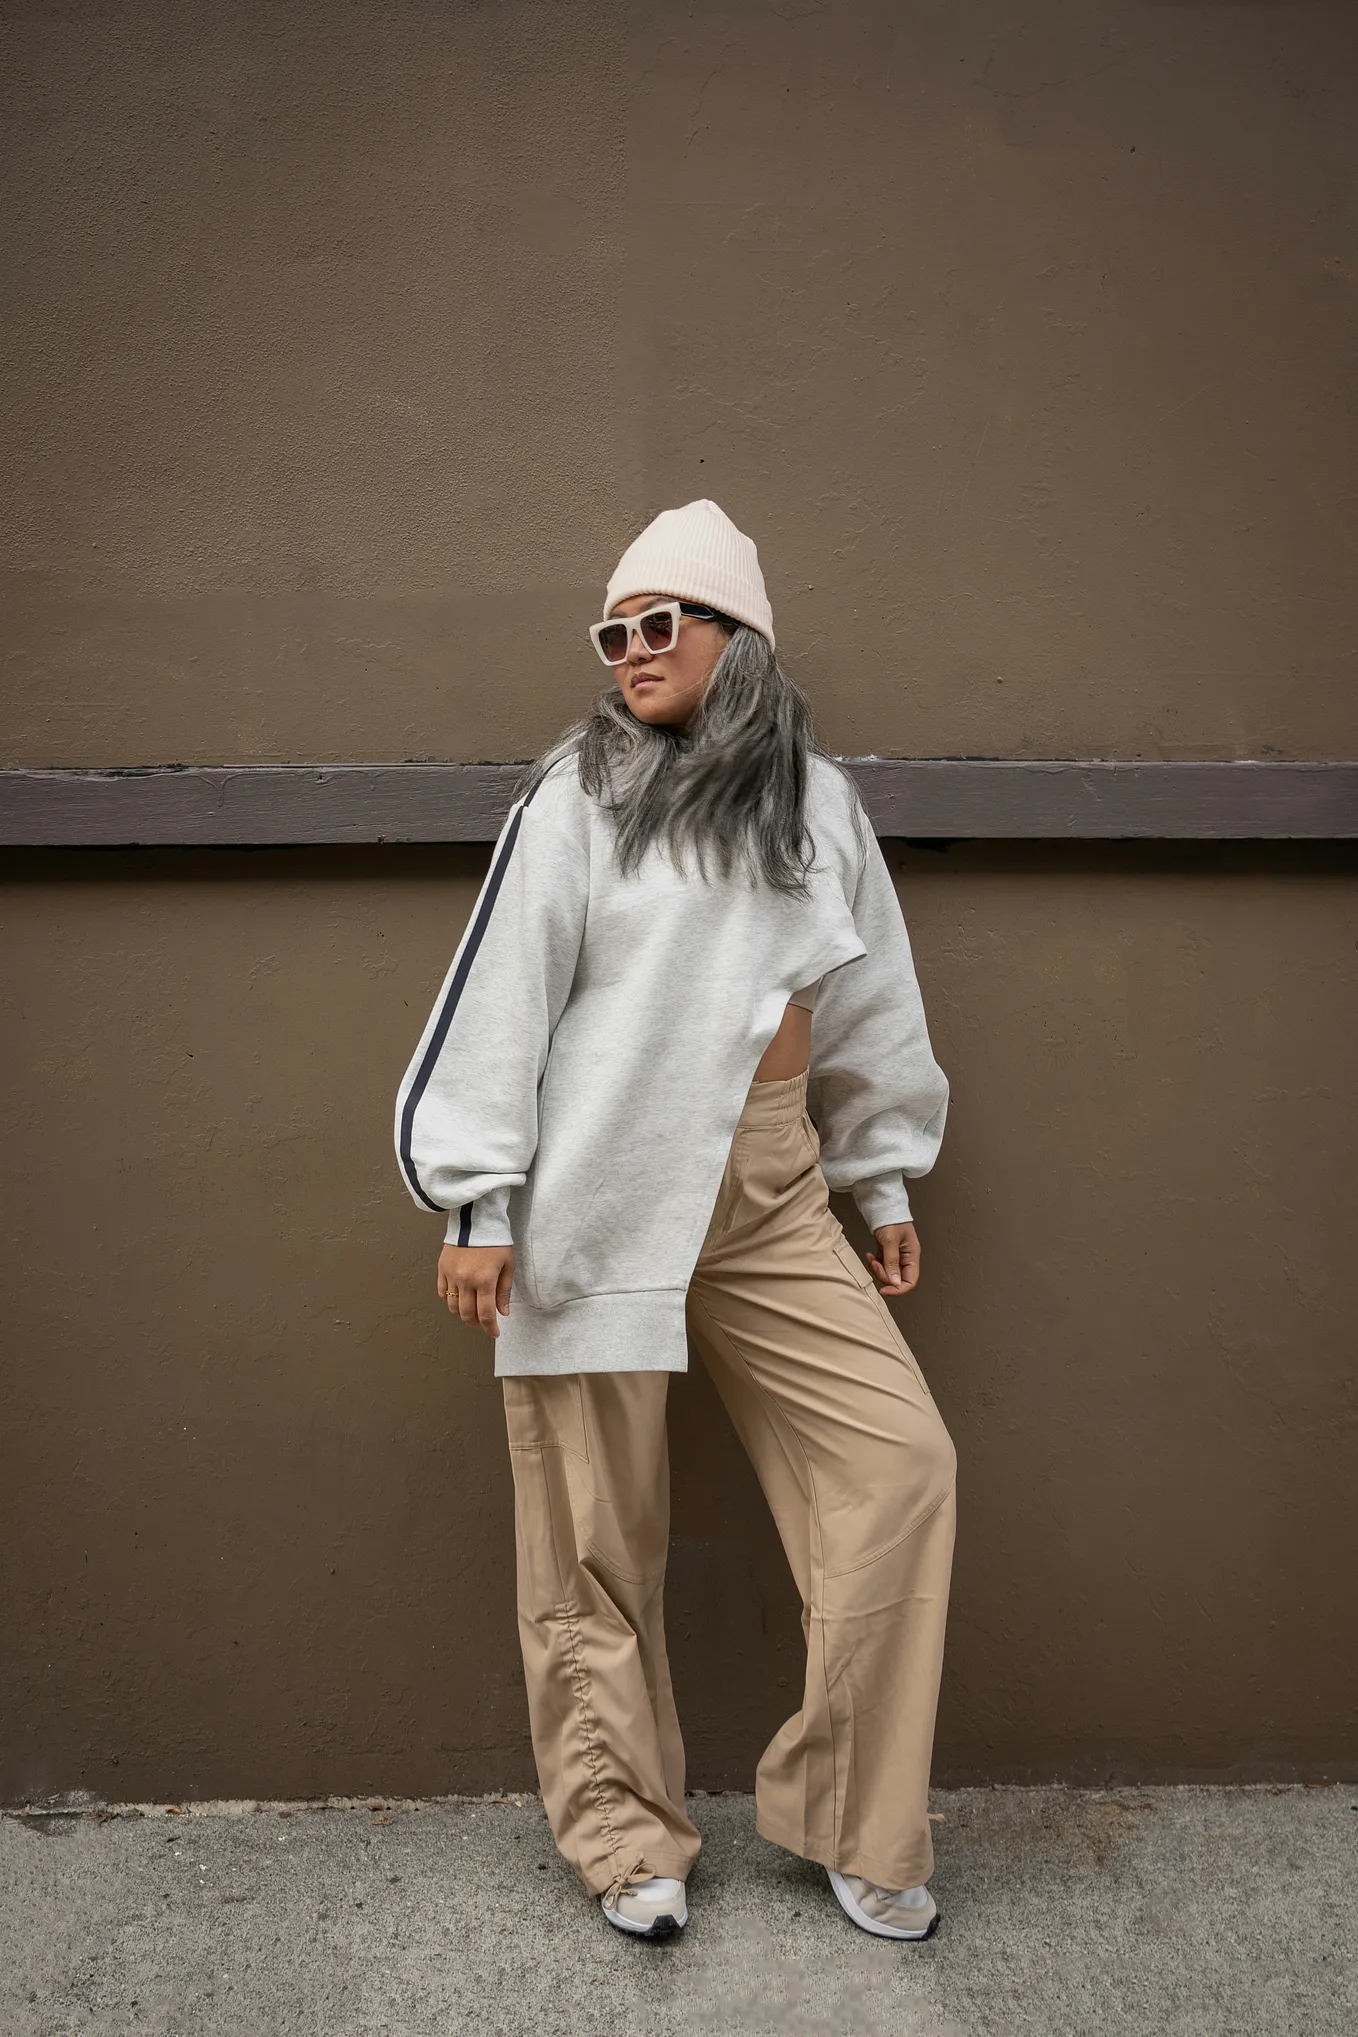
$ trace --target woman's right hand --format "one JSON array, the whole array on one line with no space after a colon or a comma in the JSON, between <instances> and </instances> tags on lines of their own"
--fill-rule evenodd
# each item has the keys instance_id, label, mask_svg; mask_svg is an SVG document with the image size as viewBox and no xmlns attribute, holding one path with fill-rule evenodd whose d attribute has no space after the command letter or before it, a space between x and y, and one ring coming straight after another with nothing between
<instances>
[{"instance_id":1,"label":"woman's right hand","mask_svg":"<svg viewBox=\"0 0 1358 2037\"><path fill-rule=\"evenodd\" d=\"M438 1295L447 1302L450 1313L460 1315L463 1321L497 1338L500 1333L497 1315L508 1315L514 1268L513 1246L465 1247L445 1244L438 1262Z\"/></svg>"}]
</instances>

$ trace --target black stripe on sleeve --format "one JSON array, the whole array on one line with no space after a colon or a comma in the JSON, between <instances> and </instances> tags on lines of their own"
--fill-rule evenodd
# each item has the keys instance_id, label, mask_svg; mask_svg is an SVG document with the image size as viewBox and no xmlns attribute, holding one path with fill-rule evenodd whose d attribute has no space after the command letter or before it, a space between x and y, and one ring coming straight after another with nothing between
<instances>
[{"instance_id":1,"label":"black stripe on sleeve","mask_svg":"<svg viewBox=\"0 0 1358 2037\"><path fill-rule=\"evenodd\" d=\"M463 1247L470 1245L470 1235L473 1207L473 1203L469 1201L461 1206L458 1237L458 1246Z\"/></svg>"},{"instance_id":2,"label":"black stripe on sleeve","mask_svg":"<svg viewBox=\"0 0 1358 2037\"><path fill-rule=\"evenodd\" d=\"M538 789L535 785L514 814L500 852L489 875L471 933L467 939L422 1060L401 1113L399 1155L402 1167L413 1193L431 1210L443 1209L424 1190L413 1161L412 1148L413 1120L445 1041L473 963L487 927L517 841L523 812ZM463 1206L460 1230L469 1232L471 1204Z\"/></svg>"}]
</instances>

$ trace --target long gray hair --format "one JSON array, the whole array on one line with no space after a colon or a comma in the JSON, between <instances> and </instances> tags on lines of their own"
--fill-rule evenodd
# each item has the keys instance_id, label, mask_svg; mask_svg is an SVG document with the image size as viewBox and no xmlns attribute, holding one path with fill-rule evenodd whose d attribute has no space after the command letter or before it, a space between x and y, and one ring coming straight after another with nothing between
<instances>
[{"instance_id":1,"label":"long gray hair","mask_svg":"<svg viewBox=\"0 0 1358 2037\"><path fill-rule=\"evenodd\" d=\"M726 878L739 866L781 892L803 893L815 850L805 816L810 756L818 752L808 702L780 666L766 637L749 626L723 620L730 634L691 722L683 728L649 724L635 717L617 685L598 696L587 713L533 764L518 790L531 791L555 762L577 754L582 784L615 817L617 862L625 873L634 872L652 845L659 845L682 870L691 854L703 879L711 864Z\"/></svg>"}]
</instances>

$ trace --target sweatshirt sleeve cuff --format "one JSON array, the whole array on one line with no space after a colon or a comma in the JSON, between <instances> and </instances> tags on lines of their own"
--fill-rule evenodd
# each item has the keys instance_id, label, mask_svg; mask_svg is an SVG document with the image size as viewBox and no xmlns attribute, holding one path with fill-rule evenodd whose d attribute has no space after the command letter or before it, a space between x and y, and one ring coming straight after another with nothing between
<instances>
[{"instance_id":1,"label":"sweatshirt sleeve cuff","mask_svg":"<svg viewBox=\"0 0 1358 2037\"><path fill-rule=\"evenodd\" d=\"M493 1190L471 1202L449 1210L445 1239L448 1244L467 1246L512 1246L513 1240L507 1213L509 1190L508 1186Z\"/></svg>"},{"instance_id":2,"label":"sweatshirt sleeve cuff","mask_svg":"<svg viewBox=\"0 0 1358 2037\"><path fill-rule=\"evenodd\" d=\"M908 1195L902 1172L896 1172L866 1179L854 1184L851 1191L854 1200L869 1229L875 1231L888 1225L901 1224L913 1221Z\"/></svg>"}]
</instances>

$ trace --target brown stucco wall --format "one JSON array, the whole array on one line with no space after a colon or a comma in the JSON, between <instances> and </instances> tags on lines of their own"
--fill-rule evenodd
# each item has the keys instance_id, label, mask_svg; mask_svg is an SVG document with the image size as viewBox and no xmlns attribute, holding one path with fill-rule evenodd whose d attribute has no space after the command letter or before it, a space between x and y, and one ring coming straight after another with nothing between
<instances>
[{"instance_id":1,"label":"brown stucco wall","mask_svg":"<svg viewBox=\"0 0 1358 2037\"><path fill-rule=\"evenodd\" d=\"M5 1052L9 1195L0 1235L6 1257L9 1613L0 1712L7 1722L0 1795L82 1786L120 1797L442 1789L532 1782L514 1628L509 1475L488 1349L438 1307L432 1287L441 1227L404 1198L390 1152L390 1099L483 867L476 851L58 854L19 861L2 900L15 981ZM1355 1297L1347 1275L1358 1205L1348 1141L1358 1076L1352 1049L1358 854L1353 850L970 847L940 853L892 847L939 1055L955 1086L940 1166L916 1193L926 1275L900 1318L955 1434L962 1463L962 1524L937 1767L948 1778L1324 1774L1355 1765L1352 1564ZM712 1392L697 1372L674 1389L675 1536L669 1622L696 1783L749 1785L754 1754L794 1701L798 1614L761 1501Z\"/></svg>"},{"instance_id":2,"label":"brown stucco wall","mask_svg":"<svg viewBox=\"0 0 1358 2037\"><path fill-rule=\"evenodd\" d=\"M1297 7L838 0L832 7L593 0L138 0L66 5L9 5L3 247L17 348L1 439L12 702L0 762L72 765L530 755L590 693L598 671L582 635L622 541L650 508L710 493L759 537L786 650L817 696L830 746L849 753L1170 757L1354 756L1358 699L1351 682L1355 323L1356 34L1348 0Z\"/></svg>"},{"instance_id":3,"label":"brown stucco wall","mask_svg":"<svg viewBox=\"0 0 1358 2037\"><path fill-rule=\"evenodd\" d=\"M8 145L0 228L15 361L0 414L5 693L0 764L524 757L599 683L582 631L623 540L658 505L711 493L759 537L784 647L835 750L892 755L1340 758L1358 756L1352 646L1355 33L1349 6L773 4L198 0L10 4L0 82ZM389 1152L391 1094L483 868L480 852L19 855L6 860L8 1098L1 1796L83 1786L117 1796L452 1789L531 1780L512 1618L507 1470L488 1359L432 1303L432 1229L404 1199ZM1347 1570L1353 1484L1353 854L1338 849L893 847L954 1112L940 1168L918 1193L927 1274L902 1317L958 1437L964 1519L939 1744L939 1777L1317 1775L1358 1763ZM771 1528L700 1375L676 1387L673 1643L696 1783L739 1783L796 1685L797 1621Z\"/></svg>"}]
</instances>

